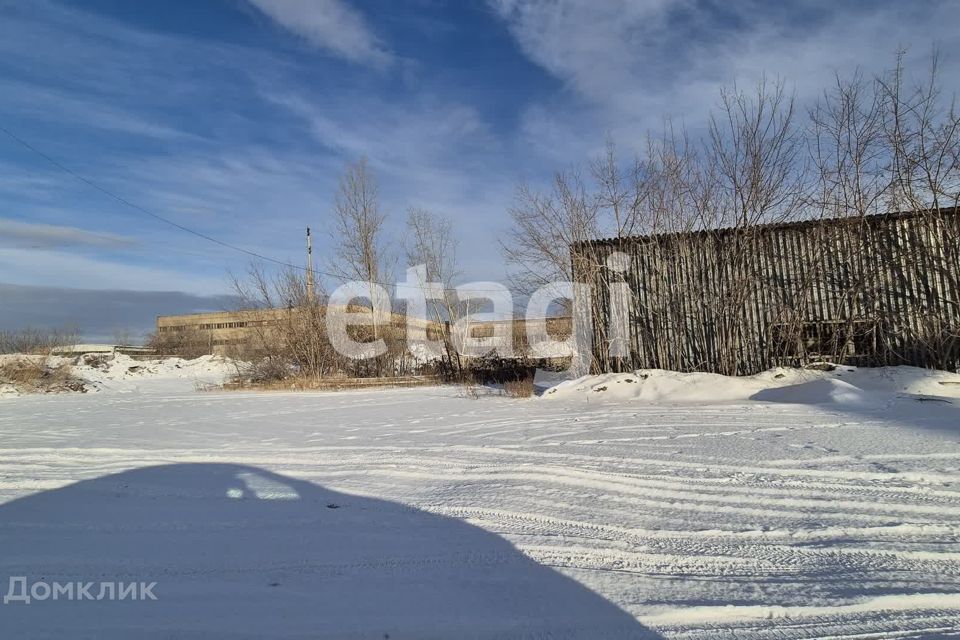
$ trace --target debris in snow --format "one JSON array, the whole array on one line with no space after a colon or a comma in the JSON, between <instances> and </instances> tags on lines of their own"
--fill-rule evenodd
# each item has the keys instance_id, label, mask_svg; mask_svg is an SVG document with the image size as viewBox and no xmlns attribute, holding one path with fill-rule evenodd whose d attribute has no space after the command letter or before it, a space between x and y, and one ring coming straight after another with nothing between
<instances>
[{"instance_id":1,"label":"debris in snow","mask_svg":"<svg viewBox=\"0 0 960 640\"><path fill-rule=\"evenodd\" d=\"M238 363L219 356L204 356L191 360L176 358L149 360L136 360L124 354L96 354L90 353L71 358L60 356L35 356L16 354L0 356L0 397L14 397L24 393L97 392L101 391L124 392L138 391L146 387L157 390L176 391L192 390L198 385L218 386L229 376L236 373ZM32 372L29 381L25 375L26 369Z\"/></svg>"},{"instance_id":2,"label":"debris in snow","mask_svg":"<svg viewBox=\"0 0 960 640\"><path fill-rule=\"evenodd\" d=\"M78 392L83 393L87 391L84 381L74 375L69 360L55 356L16 354L0 355L0 397L14 397L23 394L41 394Z\"/></svg>"},{"instance_id":3,"label":"debris in snow","mask_svg":"<svg viewBox=\"0 0 960 640\"><path fill-rule=\"evenodd\" d=\"M140 390L147 385L151 388L182 391L193 390L199 386L219 385L231 375L236 374L238 363L226 357L207 355L189 361L178 357L153 360L137 360L122 354L91 357L81 356L74 367L75 375L85 380L92 389L99 391L127 392Z\"/></svg>"}]
</instances>

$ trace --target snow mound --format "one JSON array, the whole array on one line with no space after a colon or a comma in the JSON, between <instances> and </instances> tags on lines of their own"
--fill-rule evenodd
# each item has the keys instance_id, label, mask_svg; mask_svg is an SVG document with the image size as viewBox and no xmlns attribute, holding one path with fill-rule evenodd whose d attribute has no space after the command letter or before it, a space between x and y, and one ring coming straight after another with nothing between
<instances>
[{"instance_id":1,"label":"snow mound","mask_svg":"<svg viewBox=\"0 0 960 640\"><path fill-rule=\"evenodd\" d=\"M33 354L1 354L0 359L0 398L16 397L26 394L54 394L86 391L85 383L72 374L72 360L66 358Z\"/></svg>"},{"instance_id":2,"label":"snow mound","mask_svg":"<svg viewBox=\"0 0 960 640\"><path fill-rule=\"evenodd\" d=\"M949 402L960 397L960 374L909 367L862 368L830 365L824 369L776 368L751 376L737 377L706 373L685 373L662 370L640 370L629 373L607 374L583 377L561 383L546 390L544 398L618 401L638 401L651 404L716 404L751 401L813 405L832 404L861 405L878 405L893 397Z\"/></svg>"},{"instance_id":3,"label":"snow mound","mask_svg":"<svg viewBox=\"0 0 960 640\"><path fill-rule=\"evenodd\" d=\"M91 390L121 392L147 391L155 389L165 391L188 391L204 385L220 385L230 376L237 373L240 363L220 356L206 355L195 359L169 358L150 360L138 360L122 354L105 355L99 354L87 354L78 358L74 367L74 374L86 382Z\"/></svg>"},{"instance_id":4,"label":"snow mound","mask_svg":"<svg viewBox=\"0 0 960 640\"><path fill-rule=\"evenodd\" d=\"M819 379L783 387L764 389L752 395L750 399L759 401L795 404L808 404L812 405L837 403L842 404L869 404L870 394L857 386L841 380L833 379Z\"/></svg>"},{"instance_id":5,"label":"snow mound","mask_svg":"<svg viewBox=\"0 0 960 640\"><path fill-rule=\"evenodd\" d=\"M558 398L576 396L601 397L611 400L638 400L651 403L690 402L718 402L743 399L752 393L747 380L706 373L683 373L661 370L641 370L630 374L608 374L585 377L558 385L548 390L545 396Z\"/></svg>"}]
</instances>

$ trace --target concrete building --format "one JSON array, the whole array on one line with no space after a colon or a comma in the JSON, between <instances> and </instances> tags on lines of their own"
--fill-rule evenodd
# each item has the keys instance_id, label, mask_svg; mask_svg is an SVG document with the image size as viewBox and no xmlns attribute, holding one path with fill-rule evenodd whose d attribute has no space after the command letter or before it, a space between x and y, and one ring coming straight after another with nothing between
<instances>
[{"instance_id":1,"label":"concrete building","mask_svg":"<svg viewBox=\"0 0 960 640\"><path fill-rule=\"evenodd\" d=\"M287 309L258 309L256 310L224 311L157 317L156 326L158 341L162 344L171 340L175 335L206 343L213 354L225 354L233 346L248 344L257 336L257 332L267 331L280 322L291 312Z\"/></svg>"},{"instance_id":2,"label":"concrete building","mask_svg":"<svg viewBox=\"0 0 960 640\"><path fill-rule=\"evenodd\" d=\"M232 348L251 343L289 317L291 309L268 309L213 312L170 316L159 316L155 322L159 344L176 342L175 338L190 341L194 346L208 349L210 354L229 355ZM525 346L526 321L522 319L480 321L470 324L471 337L480 338L492 336L497 325L512 324L515 345L522 351ZM570 333L570 317L547 318L548 332L559 339L563 339ZM427 320L413 319L426 329L428 337L433 340L439 339L443 331L439 322ZM392 324L398 331L405 332L408 320L404 314L392 314Z\"/></svg>"}]
</instances>

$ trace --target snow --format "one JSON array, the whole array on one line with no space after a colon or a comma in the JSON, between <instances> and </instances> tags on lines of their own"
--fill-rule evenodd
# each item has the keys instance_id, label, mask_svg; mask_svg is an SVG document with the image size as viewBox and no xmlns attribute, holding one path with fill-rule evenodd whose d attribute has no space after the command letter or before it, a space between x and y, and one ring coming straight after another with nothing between
<instances>
[{"instance_id":1,"label":"snow","mask_svg":"<svg viewBox=\"0 0 960 640\"><path fill-rule=\"evenodd\" d=\"M778 368L752 376L732 377L706 373L683 373L660 370L641 370L634 372L584 377L555 385L547 391L546 397L553 399L576 398L675 404L710 404L748 400L809 405L828 404L873 404L886 402L893 398L907 396L932 399L947 398L960 399L960 374L909 367L862 368L828 365L831 370Z\"/></svg>"},{"instance_id":2,"label":"snow","mask_svg":"<svg viewBox=\"0 0 960 640\"><path fill-rule=\"evenodd\" d=\"M54 348L52 353L61 355L72 354L79 354L79 355L96 353L99 354L110 354L114 353L119 345L114 344L96 343L81 343L67 346Z\"/></svg>"},{"instance_id":3,"label":"snow","mask_svg":"<svg viewBox=\"0 0 960 640\"><path fill-rule=\"evenodd\" d=\"M53 601L0 605L0 637L195 638L853 638L945 637L960 627L960 376L909 368L808 371L776 370L745 379L651 371L578 379L540 398L518 400L490 393L474 398L454 387L311 393L193 392L193 386L228 374L231 364L220 359L148 363L119 359L81 370L100 393L23 396L0 401L0 589L15 575L34 581L156 581L157 602Z\"/></svg>"},{"instance_id":4,"label":"snow","mask_svg":"<svg viewBox=\"0 0 960 640\"><path fill-rule=\"evenodd\" d=\"M73 376L81 380L87 392L108 392L127 393L139 391L145 383L152 392L165 391L169 392L194 390L200 387L220 385L231 376L236 374L244 364L221 356L206 355L195 359L170 358L146 360L133 358L123 354L106 354L94 352L77 356L42 356L18 354L0 355L0 363L10 360L29 360L52 367L70 364ZM12 385L0 384L0 399L17 397L22 394Z\"/></svg>"},{"instance_id":5,"label":"snow","mask_svg":"<svg viewBox=\"0 0 960 640\"><path fill-rule=\"evenodd\" d=\"M109 356L80 357L80 364L74 366L74 375L88 382L88 388L92 390L131 393L139 390L146 383L151 391L183 391L194 390L197 386L222 384L229 376L235 375L242 364L221 356L207 355L194 359L171 358L148 360L135 359L123 354L117 354Z\"/></svg>"}]
</instances>

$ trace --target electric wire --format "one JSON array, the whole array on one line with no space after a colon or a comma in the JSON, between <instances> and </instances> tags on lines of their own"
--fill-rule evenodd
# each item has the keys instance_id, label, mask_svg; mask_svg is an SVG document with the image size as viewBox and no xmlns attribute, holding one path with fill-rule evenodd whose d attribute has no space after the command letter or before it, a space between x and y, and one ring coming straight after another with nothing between
<instances>
[{"instance_id":1,"label":"electric wire","mask_svg":"<svg viewBox=\"0 0 960 640\"><path fill-rule=\"evenodd\" d=\"M62 172L119 203L123 205L198 238L263 261L299 271L309 272L310 268L276 259L219 239L186 226L137 204L121 196L80 174L0 124L0 131L23 147L37 155ZM314 273L340 280L346 280L342 275L313 268ZM383 287L398 286L416 287L417 285L405 283L388 283L376 281L369 282ZM500 289L476 289L468 288L469 293L501 293ZM457 292L455 288L445 287L441 290Z\"/></svg>"}]
</instances>

